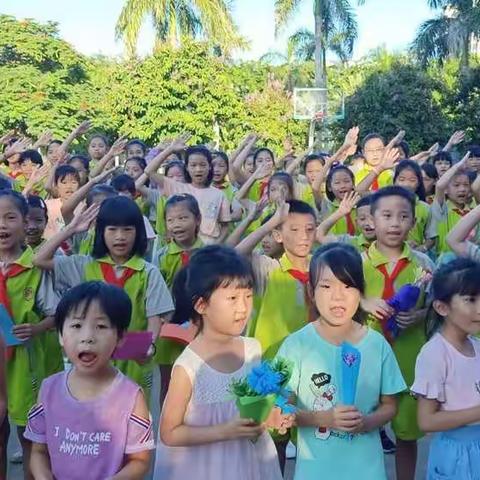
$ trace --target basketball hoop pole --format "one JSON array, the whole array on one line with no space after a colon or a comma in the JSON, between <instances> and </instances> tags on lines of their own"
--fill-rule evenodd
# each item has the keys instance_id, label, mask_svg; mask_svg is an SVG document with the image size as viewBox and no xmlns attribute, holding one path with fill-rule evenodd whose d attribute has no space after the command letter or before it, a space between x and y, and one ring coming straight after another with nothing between
<instances>
[{"instance_id":1,"label":"basketball hoop pole","mask_svg":"<svg viewBox=\"0 0 480 480\"><path fill-rule=\"evenodd\" d=\"M308 148L311 149L313 148L315 141L315 129L317 122L320 126L322 129L324 125L325 115L323 111L319 112L315 113L313 117L310 122L308 141Z\"/></svg>"}]
</instances>

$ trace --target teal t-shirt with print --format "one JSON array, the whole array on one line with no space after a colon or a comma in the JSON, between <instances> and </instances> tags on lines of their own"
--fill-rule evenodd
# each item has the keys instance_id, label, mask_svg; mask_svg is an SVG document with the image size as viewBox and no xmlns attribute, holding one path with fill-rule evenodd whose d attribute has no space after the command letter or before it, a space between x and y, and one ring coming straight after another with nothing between
<instances>
[{"instance_id":1,"label":"teal t-shirt with print","mask_svg":"<svg viewBox=\"0 0 480 480\"><path fill-rule=\"evenodd\" d=\"M294 480L316 480L325 476L337 480L381 480L386 478L382 446L378 430L351 436L344 432L312 427L298 427L297 459ZM298 409L308 411L321 411L328 410L342 403L341 378L341 348L328 342L320 336L316 329L315 324L311 323L288 337L281 346L276 357L284 357L292 362L293 372L288 386L296 396ZM394 395L407 389L392 349L382 335L374 330L368 329L367 333L355 347L360 351L361 357L360 370L357 383L355 405L365 416L376 410L381 395Z\"/></svg>"}]
</instances>

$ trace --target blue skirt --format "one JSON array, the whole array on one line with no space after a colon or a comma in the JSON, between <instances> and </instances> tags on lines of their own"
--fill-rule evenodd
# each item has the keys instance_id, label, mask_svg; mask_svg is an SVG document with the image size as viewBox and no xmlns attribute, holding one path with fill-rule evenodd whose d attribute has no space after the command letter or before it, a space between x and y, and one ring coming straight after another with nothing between
<instances>
[{"instance_id":1,"label":"blue skirt","mask_svg":"<svg viewBox=\"0 0 480 480\"><path fill-rule=\"evenodd\" d=\"M473 425L435 434L432 440L430 448L428 464L427 480L480 480L480 425Z\"/></svg>"}]
</instances>

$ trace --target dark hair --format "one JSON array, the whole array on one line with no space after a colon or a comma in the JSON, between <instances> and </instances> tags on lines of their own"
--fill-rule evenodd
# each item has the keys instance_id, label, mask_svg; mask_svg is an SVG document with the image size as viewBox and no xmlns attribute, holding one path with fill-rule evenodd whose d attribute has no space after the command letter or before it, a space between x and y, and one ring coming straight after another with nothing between
<instances>
[{"instance_id":1,"label":"dark hair","mask_svg":"<svg viewBox=\"0 0 480 480\"><path fill-rule=\"evenodd\" d=\"M111 186L118 192L128 191L133 197L136 193L135 181L131 177L126 174L121 174L113 178L111 182Z\"/></svg>"},{"instance_id":2,"label":"dark hair","mask_svg":"<svg viewBox=\"0 0 480 480\"><path fill-rule=\"evenodd\" d=\"M355 187L355 178L353 172L347 167L343 165L336 165L331 168L326 178L326 192L327 198L331 201L335 200L335 196L331 188L331 184L333 179L333 176L337 173L341 171L346 172L351 179L353 187Z\"/></svg>"},{"instance_id":3,"label":"dark hair","mask_svg":"<svg viewBox=\"0 0 480 480\"><path fill-rule=\"evenodd\" d=\"M9 197L12 202L21 214L24 219L28 215L28 205L26 200L24 196L17 192L10 189L2 189L0 192L0 198L5 197Z\"/></svg>"},{"instance_id":4,"label":"dark hair","mask_svg":"<svg viewBox=\"0 0 480 480\"><path fill-rule=\"evenodd\" d=\"M112 186L105 184L98 184L93 187L88 193L86 199L86 204L87 208L92 205L96 196L101 195L105 196L105 199L113 197L118 195L118 193Z\"/></svg>"},{"instance_id":5,"label":"dark hair","mask_svg":"<svg viewBox=\"0 0 480 480\"><path fill-rule=\"evenodd\" d=\"M78 183L80 184L80 180L79 173L73 166L69 165L59 165L55 170L54 176L54 180L55 184L64 179L68 176L73 176Z\"/></svg>"},{"instance_id":6,"label":"dark hair","mask_svg":"<svg viewBox=\"0 0 480 480\"><path fill-rule=\"evenodd\" d=\"M469 151L471 157L476 157L476 158L480 157L480 145L475 144L467 147L467 151Z\"/></svg>"},{"instance_id":7,"label":"dark hair","mask_svg":"<svg viewBox=\"0 0 480 480\"><path fill-rule=\"evenodd\" d=\"M107 137L104 135L99 133L95 133L91 135L88 140L88 146L94 139L98 138L102 140L107 147L109 146L109 143Z\"/></svg>"},{"instance_id":8,"label":"dark hair","mask_svg":"<svg viewBox=\"0 0 480 480\"><path fill-rule=\"evenodd\" d=\"M28 195L26 198L28 208L38 208L42 210L45 216L46 221L48 222L48 208L44 200L40 197L36 195Z\"/></svg>"},{"instance_id":9,"label":"dark hair","mask_svg":"<svg viewBox=\"0 0 480 480\"><path fill-rule=\"evenodd\" d=\"M26 161L27 160L29 160L34 164L41 166L43 165L43 160L41 154L37 151L33 149L29 149L24 151L20 154L19 161L20 164Z\"/></svg>"},{"instance_id":10,"label":"dark hair","mask_svg":"<svg viewBox=\"0 0 480 480\"><path fill-rule=\"evenodd\" d=\"M283 182L287 187L289 192L289 198L293 200L295 196L294 191L294 184L293 179L291 175L285 172L276 172L269 178L268 183L268 193L270 193L270 191L271 183L275 180Z\"/></svg>"},{"instance_id":11,"label":"dark hair","mask_svg":"<svg viewBox=\"0 0 480 480\"><path fill-rule=\"evenodd\" d=\"M47 147L47 151L49 149L51 145L56 145L54 144L61 146L63 142L61 140L57 140L55 139L50 142L49 143Z\"/></svg>"},{"instance_id":12,"label":"dark hair","mask_svg":"<svg viewBox=\"0 0 480 480\"><path fill-rule=\"evenodd\" d=\"M105 229L109 226L134 226L136 231L135 241L132 249L131 256L136 255L143 257L147 249L147 240L144 219L139 207L133 200L124 196L117 196L105 199L102 203L96 220L94 244L92 254L96 258L100 258L109 254L104 237Z\"/></svg>"},{"instance_id":13,"label":"dark hair","mask_svg":"<svg viewBox=\"0 0 480 480\"><path fill-rule=\"evenodd\" d=\"M129 141L126 146L126 150L128 150L129 147L133 145L137 145L141 147L144 153L145 154L147 150L147 146L144 142L139 139L133 139Z\"/></svg>"},{"instance_id":14,"label":"dark hair","mask_svg":"<svg viewBox=\"0 0 480 480\"><path fill-rule=\"evenodd\" d=\"M87 156L80 154L76 154L72 156L71 156L69 160L68 159L68 164L71 164L72 162L77 160L81 162L86 171L89 172L90 168L90 160Z\"/></svg>"},{"instance_id":15,"label":"dark hair","mask_svg":"<svg viewBox=\"0 0 480 480\"><path fill-rule=\"evenodd\" d=\"M169 197L165 205L165 217L167 212L167 210L171 207L180 203L185 203L189 211L194 215L196 219L201 220L201 212L197 201L195 197L189 194L177 194Z\"/></svg>"},{"instance_id":16,"label":"dark hair","mask_svg":"<svg viewBox=\"0 0 480 480\"><path fill-rule=\"evenodd\" d=\"M227 155L224 151L214 151L213 154L213 159L216 157L220 157L226 164L228 169L229 165L229 159Z\"/></svg>"},{"instance_id":17,"label":"dark hair","mask_svg":"<svg viewBox=\"0 0 480 480\"><path fill-rule=\"evenodd\" d=\"M432 283L432 293L433 301L440 301L449 304L455 295L475 297L480 294L480 264L472 260L465 258L457 258L440 266L434 273ZM433 308L430 308L426 326L427 337L431 337L441 326L444 320Z\"/></svg>"},{"instance_id":18,"label":"dark hair","mask_svg":"<svg viewBox=\"0 0 480 480\"><path fill-rule=\"evenodd\" d=\"M363 140L362 143L362 152L364 152L366 144L371 140L375 139L379 139L380 140L385 144L385 140L383 136L377 133L371 133L367 135L366 135Z\"/></svg>"},{"instance_id":19,"label":"dark hair","mask_svg":"<svg viewBox=\"0 0 480 480\"><path fill-rule=\"evenodd\" d=\"M449 152L445 151L441 151L436 154L433 157L431 161L434 166L436 162L443 161L447 161L451 165L453 164L453 160L451 155Z\"/></svg>"},{"instance_id":20,"label":"dark hair","mask_svg":"<svg viewBox=\"0 0 480 480\"><path fill-rule=\"evenodd\" d=\"M339 281L350 287L357 289L363 295L365 291L365 283L361 256L353 246L342 243L330 243L319 248L315 252L310 262L309 275L310 284L314 291L319 280L322 269L326 266L330 268L332 272ZM364 314L359 308L353 319L359 323L363 323Z\"/></svg>"},{"instance_id":21,"label":"dark hair","mask_svg":"<svg viewBox=\"0 0 480 480\"><path fill-rule=\"evenodd\" d=\"M167 176L170 169L174 167L181 169L181 170L185 179L186 175L186 172L185 165L182 161L178 160L172 160L166 164L164 168L164 172L165 176Z\"/></svg>"},{"instance_id":22,"label":"dark hair","mask_svg":"<svg viewBox=\"0 0 480 480\"><path fill-rule=\"evenodd\" d=\"M264 147L260 147L254 152L253 157L253 162L255 169L256 167L256 161L258 156L261 152L265 152L269 153L272 158L272 160L275 168L275 157L272 151L268 148Z\"/></svg>"},{"instance_id":23,"label":"dark hair","mask_svg":"<svg viewBox=\"0 0 480 480\"><path fill-rule=\"evenodd\" d=\"M394 185L401 171L408 169L412 170L416 176L418 185L415 193L421 201L426 201L426 195L421 170L418 164L411 160L401 160L397 165L395 169L393 180Z\"/></svg>"},{"instance_id":24,"label":"dark hair","mask_svg":"<svg viewBox=\"0 0 480 480\"><path fill-rule=\"evenodd\" d=\"M308 164L314 161L321 161L319 162L323 165L322 166L325 164L325 160L324 156L321 155L316 153L314 153L307 155L305 158L303 167L304 173Z\"/></svg>"},{"instance_id":25,"label":"dark hair","mask_svg":"<svg viewBox=\"0 0 480 480\"><path fill-rule=\"evenodd\" d=\"M209 186L211 184L213 177L212 159L212 155L209 149L203 145L197 145L188 147L185 153L185 177L186 183L192 183L191 177L188 171L188 165L190 156L196 154L201 155L205 157L209 165L209 171L206 182L205 186Z\"/></svg>"},{"instance_id":26,"label":"dark hair","mask_svg":"<svg viewBox=\"0 0 480 480\"><path fill-rule=\"evenodd\" d=\"M12 187L12 183L5 178L1 177L0 178L0 189L5 190L10 190L14 187Z\"/></svg>"},{"instance_id":27,"label":"dark hair","mask_svg":"<svg viewBox=\"0 0 480 480\"><path fill-rule=\"evenodd\" d=\"M70 289L64 294L57 307L55 315L55 325L58 332L63 334L63 329L66 318L75 311L78 307L83 306L82 316L85 316L92 302L96 300L105 314L109 319L112 325L117 331L120 338L127 329L130 323L132 312L132 304L130 298L124 290L116 286L99 281L88 281L80 284Z\"/></svg>"},{"instance_id":28,"label":"dark hair","mask_svg":"<svg viewBox=\"0 0 480 480\"><path fill-rule=\"evenodd\" d=\"M404 188L400 186L392 185L394 186L388 186L380 189L371 195L371 211L373 216L378 207L380 200L384 198L395 196L401 197L408 201L411 207L412 214L415 219L415 198L413 193Z\"/></svg>"},{"instance_id":29,"label":"dark hair","mask_svg":"<svg viewBox=\"0 0 480 480\"><path fill-rule=\"evenodd\" d=\"M232 248L220 245L210 245L197 250L193 253L187 266L183 267L175 277L172 289L175 306L172 322L180 324L190 319L202 330L203 326L203 320L201 315L195 311L195 304L200 299L209 300L214 291L219 288L234 285L240 288L253 288L254 281L250 263Z\"/></svg>"},{"instance_id":30,"label":"dark hair","mask_svg":"<svg viewBox=\"0 0 480 480\"><path fill-rule=\"evenodd\" d=\"M410 148L408 143L404 140L403 140L397 144L396 147L398 147L402 149L405 155L405 157L407 160L410 156Z\"/></svg>"},{"instance_id":31,"label":"dark hair","mask_svg":"<svg viewBox=\"0 0 480 480\"><path fill-rule=\"evenodd\" d=\"M294 199L290 199L292 200L287 200L286 202L289 206L289 214L294 213L298 214L311 215L315 221L316 219L316 215L314 209L307 203L303 201Z\"/></svg>"},{"instance_id":32,"label":"dark hair","mask_svg":"<svg viewBox=\"0 0 480 480\"><path fill-rule=\"evenodd\" d=\"M421 167L421 168L426 174L429 178L436 180L438 180L439 177L438 172L434 166L435 165L433 165L429 163L424 163Z\"/></svg>"},{"instance_id":33,"label":"dark hair","mask_svg":"<svg viewBox=\"0 0 480 480\"><path fill-rule=\"evenodd\" d=\"M464 168L459 168L461 169L456 170L452 176L450 180L451 183L455 178L462 176L466 176L468 178L470 185L475 179L475 174L473 174L473 179L472 176L470 174L471 172Z\"/></svg>"},{"instance_id":34,"label":"dark hair","mask_svg":"<svg viewBox=\"0 0 480 480\"><path fill-rule=\"evenodd\" d=\"M146 161L144 158L136 156L128 158L125 161L125 166L127 162L133 161L137 163L139 167L144 171L147 165Z\"/></svg>"},{"instance_id":35,"label":"dark hair","mask_svg":"<svg viewBox=\"0 0 480 480\"><path fill-rule=\"evenodd\" d=\"M369 194L362 197L361 197L356 206L356 209L366 206L372 207L371 206L372 196L373 195Z\"/></svg>"}]
</instances>

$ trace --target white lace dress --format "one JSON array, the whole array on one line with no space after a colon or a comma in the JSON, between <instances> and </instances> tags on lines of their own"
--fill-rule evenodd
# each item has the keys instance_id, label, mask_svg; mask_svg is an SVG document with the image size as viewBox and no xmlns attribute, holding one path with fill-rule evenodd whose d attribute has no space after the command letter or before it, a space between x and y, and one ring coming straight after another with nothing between
<instances>
[{"instance_id":1,"label":"white lace dress","mask_svg":"<svg viewBox=\"0 0 480 480\"><path fill-rule=\"evenodd\" d=\"M274 443L266 431L255 443L249 440L234 440L187 447L167 447L158 438L154 476L155 480L282 480ZM197 354L187 347L175 363L176 366L182 366L190 377L192 384L192 396L186 412L185 423L191 426L211 426L227 422L238 416L238 411L228 389L232 379L238 379L248 374L252 367L260 362L261 352L259 341L251 338L243 338L245 349L245 360L243 366L234 373L227 374L216 371L201 359Z\"/></svg>"}]
</instances>

